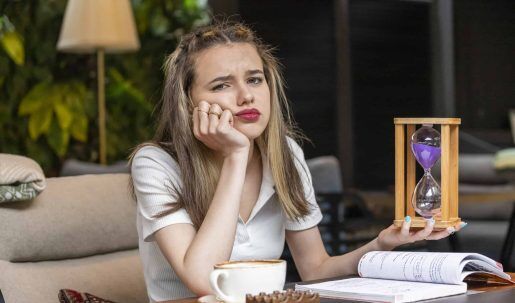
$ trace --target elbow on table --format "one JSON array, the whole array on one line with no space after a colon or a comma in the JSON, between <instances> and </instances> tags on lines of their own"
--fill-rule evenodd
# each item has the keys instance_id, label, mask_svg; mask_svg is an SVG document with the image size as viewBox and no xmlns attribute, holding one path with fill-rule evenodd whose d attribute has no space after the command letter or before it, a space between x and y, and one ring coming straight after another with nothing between
<instances>
[{"instance_id":1,"label":"elbow on table","mask_svg":"<svg viewBox=\"0 0 515 303\"><path fill-rule=\"evenodd\" d=\"M187 281L189 282L183 281L183 282L187 288L197 296L199 297L213 294L213 292L208 281L204 282L200 281L201 280L198 280L194 281Z\"/></svg>"}]
</instances>

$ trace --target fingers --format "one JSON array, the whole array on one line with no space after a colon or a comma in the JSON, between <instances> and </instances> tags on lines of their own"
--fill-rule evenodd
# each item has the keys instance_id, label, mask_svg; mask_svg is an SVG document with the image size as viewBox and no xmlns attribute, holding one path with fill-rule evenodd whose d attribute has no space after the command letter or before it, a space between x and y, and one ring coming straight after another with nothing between
<instances>
[{"instance_id":1,"label":"fingers","mask_svg":"<svg viewBox=\"0 0 515 303\"><path fill-rule=\"evenodd\" d=\"M411 218L410 216L406 216L401 228L401 235L405 237L408 237L410 234Z\"/></svg>"},{"instance_id":2,"label":"fingers","mask_svg":"<svg viewBox=\"0 0 515 303\"><path fill-rule=\"evenodd\" d=\"M222 111L221 107L217 104L212 104L209 109L209 128L208 130L210 135L215 135L217 132L217 128L219 124L219 115L221 115Z\"/></svg>"},{"instance_id":3,"label":"fingers","mask_svg":"<svg viewBox=\"0 0 515 303\"><path fill-rule=\"evenodd\" d=\"M193 110L193 118L192 116L193 122L193 132L195 137L198 138L200 137L199 128L199 112L198 107L195 107Z\"/></svg>"},{"instance_id":4,"label":"fingers","mask_svg":"<svg viewBox=\"0 0 515 303\"><path fill-rule=\"evenodd\" d=\"M231 127L233 126L233 116L231 111L226 109L222 113L219 120L219 130L224 133L225 132Z\"/></svg>"},{"instance_id":5,"label":"fingers","mask_svg":"<svg viewBox=\"0 0 515 303\"><path fill-rule=\"evenodd\" d=\"M458 231L459 231L468 225L468 223L463 221L461 222L457 225L455 227L457 232Z\"/></svg>"},{"instance_id":6,"label":"fingers","mask_svg":"<svg viewBox=\"0 0 515 303\"><path fill-rule=\"evenodd\" d=\"M433 231L434 226L435 224L435 220L432 218L426 220L426 224L424 228L425 229L419 230L421 231L416 232L414 236L417 241L426 239Z\"/></svg>"},{"instance_id":7,"label":"fingers","mask_svg":"<svg viewBox=\"0 0 515 303\"><path fill-rule=\"evenodd\" d=\"M206 101L200 101L197 107L194 108L193 115L193 130L194 134L198 139L207 140L206 142L211 141L210 136L216 135L221 129L227 130L229 128L223 125L232 126L233 122L232 112L229 110L223 110L219 105L215 103L211 104Z\"/></svg>"},{"instance_id":8,"label":"fingers","mask_svg":"<svg viewBox=\"0 0 515 303\"><path fill-rule=\"evenodd\" d=\"M426 240L438 240L446 237L460 230L466 226L467 226L467 222L461 222L455 226L451 226L441 231L434 232L430 234L430 235L426 237Z\"/></svg>"},{"instance_id":9,"label":"fingers","mask_svg":"<svg viewBox=\"0 0 515 303\"><path fill-rule=\"evenodd\" d=\"M450 235L449 231L446 229L443 230L434 232L430 234L430 235L425 238L427 240L439 240L446 237Z\"/></svg>"},{"instance_id":10,"label":"fingers","mask_svg":"<svg viewBox=\"0 0 515 303\"><path fill-rule=\"evenodd\" d=\"M206 101L200 101L198 105L199 125L199 132L200 136L204 136L208 134L209 126L209 119L208 115L210 106Z\"/></svg>"}]
</instances>

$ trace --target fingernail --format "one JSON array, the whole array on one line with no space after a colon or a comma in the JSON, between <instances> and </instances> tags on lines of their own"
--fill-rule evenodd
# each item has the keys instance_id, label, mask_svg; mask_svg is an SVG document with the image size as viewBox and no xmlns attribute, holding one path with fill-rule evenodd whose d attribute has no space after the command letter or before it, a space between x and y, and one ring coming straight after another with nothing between
<instances>
[{"instance_id":1,"label":"fingernail","mask_svg":"<svg viewBox=\"0 0 515 303\"><path fill-rule=\"evenodd\" d=\"M411 221L411 217L409 215L405 217L405 222L409 223Z\"/></svg>"},{"instance_id":2,"label":"fingernail","mask_svg":"<svg viewBox=\"0 0 515 303\"><path fill-rule=\"evenodd\" d=\"M466 222L461 222L460 225L460 229L461 229L467 226L469 224Z\"/></svg>"},{"instance_id":3,"label":"fingernail","mask_svg":"<svg viewBox=\"0 0 515 303\"><path fill-rule=\"evenodd\" d=\"M453 226L450 226L446 228L447 232L450 234L454 234L456 230Z\"/></svg>"}]
</instances>

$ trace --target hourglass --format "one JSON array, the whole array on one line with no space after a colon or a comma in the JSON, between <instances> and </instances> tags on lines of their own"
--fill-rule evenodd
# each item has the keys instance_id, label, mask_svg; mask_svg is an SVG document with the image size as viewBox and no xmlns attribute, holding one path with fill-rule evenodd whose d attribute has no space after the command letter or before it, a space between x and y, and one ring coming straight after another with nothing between
<instances>
[{"instance_id":1,"label":"hourglass","mask_svg":"<svg viewBox=\"0 0 515 303\"><path fill-rule=\"evenodd\" d=\"M441 191L440 187L431 174L431 169L440 158L441 154L440 139L440 133L432 127L432 124L425 124L420 128L414 132L411 138L411 150L417 161L424 169L424 174L416 186L411 199L412 206L419 215L426 219L429 219L436 215L440 215L441 197Z\"/></svg>"},{"instance_id":2,"label":"hourglass","mask_svg":"<svg viewBox=\"0 0 515 303\"><path fill-rule=\"evenodd\" d=\"M442 229L458 224L462 221L458 216L458 140L459 126L462 121L458 118L394 118L395 128L395 217L394 224L400 227L404 221L405 216L409 215L412 219L411 226L415 228L420 228L424 227L428 218L435 218L435 229ZM440 186L431 174L431 168L440 158L441 164L441 175ZM416 185L416 162L424 168L424 174ZM433 126L441 126L439 133Z\"/></svg>"}]
</instances>

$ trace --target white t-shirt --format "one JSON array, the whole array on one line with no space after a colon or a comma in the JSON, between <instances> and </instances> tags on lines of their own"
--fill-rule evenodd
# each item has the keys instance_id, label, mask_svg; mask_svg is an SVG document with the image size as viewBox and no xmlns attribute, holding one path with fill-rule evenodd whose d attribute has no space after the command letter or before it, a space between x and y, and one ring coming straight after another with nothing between
<instances>
[{"instance_id":1,"label":"white t-shirt","mask_svg":"<svg viewBox=\"0 0 515 303\"><path fill-rule=\"evenodd\" d=\"M135 155L132 163L131 172L137 200L137 227L139 238L139 250L144 270L144 275L150 302L170 300L195 296L181 281L163 255L154 239L154 233L160 229L169 225L181 223L192 224L190 217L184 208L171 214L158 218L154 216L170 208L169 203L177 199L171 193L170 181L174 183L175 188L180 188L181 182L180 170L176 161L167 153L159 147L147 146L140 149ZM302 230L310 228L318 224L322 218L321 212L316 202L310 174L301 149L293 140L289 139L290 144L303 185L306 198L310 205L310 214L298 221L288 219L280 205L274 187L274 183L266 156L262 152L263 171L262 182L258 198L247 222L243 222L241 217L238 221L234 244L230 260L259 259L276 259L280 257L283 251L285 240L285 230Z\"/></svg>"}]
</instances>

